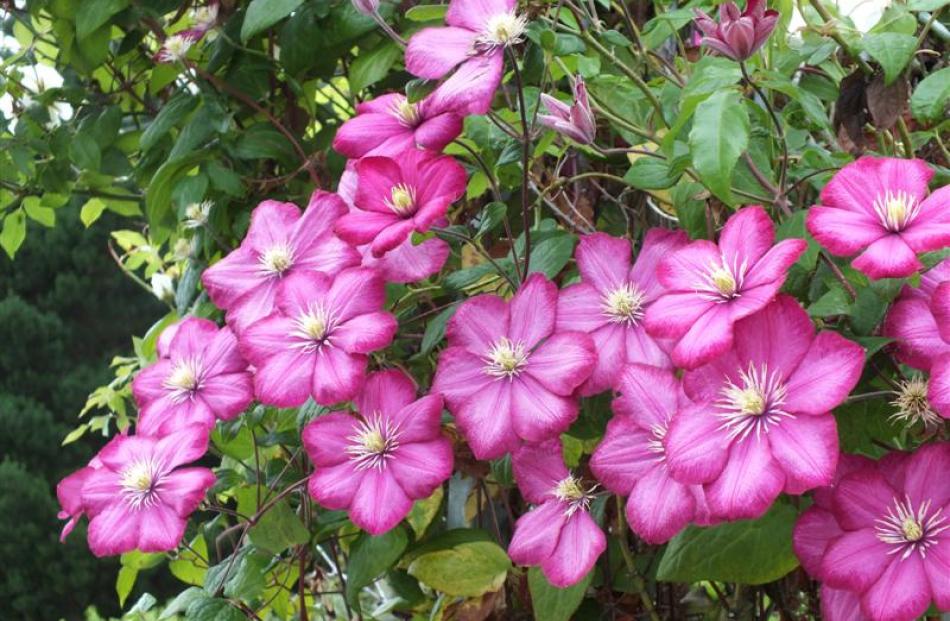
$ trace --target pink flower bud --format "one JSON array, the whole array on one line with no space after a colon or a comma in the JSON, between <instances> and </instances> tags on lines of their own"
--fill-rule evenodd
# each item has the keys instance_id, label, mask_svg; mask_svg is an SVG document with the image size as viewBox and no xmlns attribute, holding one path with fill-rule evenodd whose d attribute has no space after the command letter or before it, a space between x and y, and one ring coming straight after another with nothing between
<instances>
[{"instance_id":1,"label":"pink flower bud","mask_svg":"<svg viewBox=\"0 0 950 621\"><path fill-rule=\"evenodd\" d=\"M585 83L579 74L575 79L573 88L574 96L574 104L570 106L545 93L541 95L542 101L550 115L538 115L538 120L541 124L562 134L581 144L592 144L596 135L596 120L590 107Z\"/></svg>"},{"instance_id":2,"label":"pink flower bud","mask_svg":"<svg viewBox=\"0 0 950 621\"><path fill-rule=\"evenodd\" d=\"M352 0L352 4L356 10L365 15L370 16L377 14L379 7L379 0Z\"/></svg>"},{"instance_id":3,"label":"pink flower bud","mask_svg":"<svg viewBox=\"0 0 950 621\"><path fill-rule=\"evenodd\" d=\"M704 35L701 41L703 45L733 60L741 62L752 56L766 41L777 24L779 12L765 9L764 0L748 0L745 11L741 12L733 2L728 2L720 6L718 23L700 9L695 11L695 23Z\"/></svg>"}]
</instances>

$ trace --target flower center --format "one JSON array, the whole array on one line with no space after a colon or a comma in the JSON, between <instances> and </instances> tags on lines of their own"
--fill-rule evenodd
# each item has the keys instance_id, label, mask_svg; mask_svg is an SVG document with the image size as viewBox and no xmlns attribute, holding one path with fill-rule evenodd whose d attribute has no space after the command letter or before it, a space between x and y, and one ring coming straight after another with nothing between
<instances>
[{"instance_id":1,"label":"flower center","mask_svg":"<svg viewBox=\"0 0 950 621\"><path fill-rule=\"evenodd\" d=\"M204 201L200 203L192 203L187 206L185 213L186 217L185 228L199 228L207 223L210 212L213 205L212 201Z\"/></svg>"},{"instance_id":2,"label":"flower center","mask_svg":"<svg viewBox=\"0 0 950 621\"><path fill-rule=\"evenodd\" d=\"M486 360L488 364L484 367L484 372L494 377L510 379L519 374L527 362L528 355L523 342L514 343L504 336L490 349Z\"/></svg>"},{"instance_id":3,"label":"flower center","mask_svg":"<svg viewBox=\"0 0 950 621\"><path fill-rule=\"evenodd\" d=\"M663 442L668 430L668 423L656 424L651 427L650 431L653 438L647 441L647 449L657 454L657 461L661 462L665 460L665 448Z\"/></svg>"},{"instance_id":4,"label":"flower center","mask_svg":"<svg viewBox=\"0 0 950 621\"><path fill-rule=\"evenodd\" d=\"M166 38L163 47L163 53L166 59L173 61L179 61L183 59L194 43L193 39L176 34Z\"/></svg>"},{"instance_id":5,"label":"flower center","mask_svg":"<svg viewBox=\"0 0 950 621\"><path fill-rule=\"evenodd\" d=\"M264 253L260 255L259 262L262 270L269 275L273 275L280 276L290 268L293 264L294 259L293 250L289 244L281 243L268 248Z\"/></svg>"},{"instance_id":6,"label":"flower center","mask_svg":"<svg viewBox=\"0 0 950 621\"><path fill-rule=\"evenodd\" d=\"M915 551L919 552L921 557L925 557L928 549L937 543L937 535L950 528L950 524L942 514L942 507L930 514L931 503L930 499L920 503L916 510L908 494L903 501L893 498L894 505L888 509L887 514L876 520L875 530L878 539L893 546L888 554L901 554L902 561Z\"/></svg>"},{"instance_id":7,"label":"flower center","mask_svg":"<svg viewBox=\"0 0 950 621\"><path fill-rule=\"evenodd\" d=\"M390 199L386 201L386 205L397 215L405 215L409 214L413 211L415 204L416 192L414 187L405 183L401 183L391 187L391 195Z\"/></svg>"},{"instance_id":8,"label":"flower center","mask_svg":"<svg viewBox=\"0 0 950 621\"><path fill-rule=\"evenodd\" d=\"M309 353L317 350L325 344L329 345L329 336L335 322L333 315L324 305L315 304L308 307L307 311L299 315L294 321L294 328L290 335L300 340L293 345Z\"/></svg>"},{"instance_id":9,"label":"flower center","mask_svg":"<svg viewBox=\"0 0 950 621\"><path fill-rule=\"evenodd\" d=\"M873 204L873 208L885 228L893 232L898 232L904 229L916 216L919 209L919 203L911 196L902 190L894 194L889 190L882 195L877 196Z\"/></svg>"},{"instance_id":10,"label":"flower center","mask_svg":"<svg viewBox=\"0 0 950 621\"><path fill-rule=\"evenodd\" d=\"M909 426L921 422L927 428L934 428L941 424L943 418L933 410L927 398L928 388L928 380L916 374L914 377L901 383L900 390L896 392L897 398L890 403L898 410L888 418L901 422Z\"/></svg>"},{"instance_id":11,"label":"flower center","mask_svg":"<svg viewBox=\"0 0 950 621\"><path fill-rule=\"evenodd\" d=\"M405 126L412 128L419 124L421 120L421 113L418 104L410 103L407 98L402 97L393 102L393 115Z\"/></svg>"},{"instance_id":12,"label":"flower center","mask_svg":"<svg viewBox=\"0 0 950 621\"><path fill-rule=\"evenodd\" d=\"M706 272L701 274L699 282L695 286L695 290L708 300L720 303L728 301L739 297L747 267L746 261L739 264L737 258L731 266L724 260L710 264Z\"/></svg>"},{"instance_id":13,"label":"flower center","mask_svg":"<svg viewBox=\"0 0 950 621\"><path fill-rule=\"evenodd\" d=\"M133 509L154 504L156 499L159 486L159 474L157 465L150 459L142 459L134 462L124 469L120 475L121 492L127 502Z\"/></svg>"},{"instance_id":14,"label":"flower center","mask_svg":"<svg viewBox=\"0 0 950 621\"><path fill-rule=\"evenodd\" d=\"M398 445L399 430L391 421L385 419L377 412L370 418L360 423L355 434L347 438L351 443L344 450L356 463L356 468L361 470L371 468L382 469L388 460L393 458Z\"/></svg>"},{"instance_id":15,"label":"flower center","mask_svg":"<svg viewBox=\"0 0 950 621\"><path fill-rule=\"evenodd\" d=\"M644 294L632 283L625 283L603 297L603 310L611 322L634 324L643 318Z\"/></svg>"},{"instance_id":16,"label":"flower center","mask_svg":"<svg viewBox=\"0 0 950 621\"><path fill-rule=\"evenodd\" d=\"M526 17L513 11L509 13L503 13L494 15L487 20L486 25L482 33L478 38L477 43L490 49L499 46L510 46L521 42L527 22Z\"/></svg>"},{"instance_id":17,"label":"flower center","mask_svg":"<svg viewBox=\"0 0 950 621\"><path fill-rule=\"evenodd\" d=\"M723 421L721 428L729 431L729 437L743 439L754 431L757 436L771 425L776 424L784 417L792 417L783 407L787 394L787 389L779 373L770 373L766 364L756 367L754 363L750 363L747 371L740 371L739 383L733 383L730 379L725 383L720 393L720 398L716 403L720 410L717 414Z\"/></svg>"},{"instance_id":18,"label":"flower center","mask_svg":"<svg viewBox=\"0 0 950 621\"><path fill-rule=\"evenodd\" d=\"M587 510L593 497L592 493L595 488L584 490L579 480L570 474L557 483L552 492L556 499L568 505L564 513L569 516L581 509Z\"/></svg>"},{"instance_id":19,"label":"flower center","mask_svg":"<svg viewBox=\"0 0 950 621\"><path fill-rule=\"evenodd\" d=\"M179 403L187 399L192 398L199 386L201 374L201 366L198 358L183 358L176 362L171 372L166 378L163 384L168 389L173 392L171 397L174 403Z\"/></svg>"}]
</instances>

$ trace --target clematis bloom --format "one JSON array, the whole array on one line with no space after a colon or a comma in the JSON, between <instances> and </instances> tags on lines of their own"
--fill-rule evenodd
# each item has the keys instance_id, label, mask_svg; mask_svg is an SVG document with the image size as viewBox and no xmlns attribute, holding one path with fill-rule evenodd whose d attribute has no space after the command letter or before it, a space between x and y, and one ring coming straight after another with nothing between
<instances>
[{"instance_id":1,"label":"clematis bloom","mask_svg":"<svg viewBox=\"0 0 950 621\"><path fill-rule=\"evenodd\" d=\"M596 136L596 120L591 109L585 84L581 75L574 77L573 86L574 101L572 105L568 105L545 93L541 93L541 100L550 114L537 116L539 123L564 135L581 144L592 144Z\"/></svg>"},{"instance_id":2,"label":"clematis bloom","mask_svg":"<svg viewBox=\"0 0 950 621\"><path fill-rule=\"evenodd\" d=\"M449 321L446 330L448 346L440 355L432 390L443 395L460 428L478 459L493 459L515 449L523 442L541 442L561 434L578 416L578 404L572 393L588 378L596 360L593 342L588 335L578 332L556 330L555 323L557 296L556 286L537 272L529 277L508 303L496 295L479 295L464 302Z\"/></svg>"},{"instance_id":3,"label":"clematis bloom","mask_svg":"<svg viewBox=\"0 0 950 621\"><path fill-rule=\"evenodd\" d=\"M779 14L776 10L766 9L766 0L748 0L745 10L741 12L734 2L727 2L719 6L719 24L706 13L698 9L694 10L696 24L703 33L701 44L726 57L738 62L746 60L765 44L778 22Z\"/></svg>"},{"instance_id":4,"label":"clematis bloom","mask_svg":"<svg viewBox=\"0 0 950 621\"><path fill-rule=\"evenodd\" d=\"M900 361L914 368L931 373L927 381L926 399L942 418L950 419L950 259L946 259L922 275L919 288L905 286L886 316L883 328L884 335L895 339L895 354Z\"/></svg>"},{"instance_id":5,"label":"clematis bloom","mask_svg":"<svg viewBox=\"0 0 950 621\"><path fill-rule=\"evenodd\" d=\"M628 496L626 515L632 530L649 544L660 544L666 542L691 523L707 526L713 523L701 485L684 485L672 478L667 465L663 441L671 420L683 409L701 407L689 400L671 370L640 364L631 364L624 368L616 387L620 394L612 403L613 417L608 424L604 437L592 455L590 466L595 477L611 492Z\"/></svg>"},{"instance_id":6,"label":"clematis bloom","mask_svg":"<svg viewBox=\"0 0 950 621\"><path fill-rule=\"evenodd\" d=\"M437 395L429 395L416 400L414 382L401 372L392 370L372 373L355 401L358 416L339 411L317 418L304 429L302 437L304 446L316 468L309 481L309 493L324 507L335 510L348 510L353 523L374 535L384 533L398 524L410 511L413 501L427 497L451 475L453 467L452 445L441 431L442 398Z\"/></svg>"},{"instance_id":7,"label":"clematis bloom","mask_svg":"<svg viewBox=\"0 0 950 621\"><path fill-rule=\"evenodd\" d=\"M484 114L489 110L494 94L502 80L505 48L522 42L526 24L526 17L517 13L517 0L450 0L446 18L447 28L425 28L412 36L406 49L405 62L407 70L418 77L433 80L442 78L454 71L431 95L433 108L440 111L453 111L459 114Z\"/></svg>"},{"instance_id":8,"label":"clematis bloom","mask_svg":"<svg viewBox=\"0 0 950 621\"><path fill-rule=\"evenodd\" d=\"M844 401L859 379L864 365L864 349L831 330L816 333L808 315L792 297L782 295L760 312L737 323L734 347L707 365L686 373L683 378L685 393L695 401L706 401L708 407L684 410L672 420L664 441L667 459L673 477L684 483L703 484L710 509L715 516L730 520L755 518L763 515L780 493L798 494L832 482L838 458L837 426L831 410Z\"/></svg>"},{"instance_id":9,"label":"clematis bloom","mask_svg":"<svg viewBox=\"0 0 950 621\"><path fill-rule=\"evenodd\" d=\"M823 520L821 526L800 522L795 531L796 550L804 555L806 566L829 588L850 593L850 597L859 599L861 613L872 621L912 621L924 613L933 602L939 610L950 611L950 482L945 475L950 469L950 442L938 442L922 446L913 453L887 456L877 467L865 466L843 475L832 490L830 506L823 514L806 513L802 520ZM830 536L825 546L820 544L821 531Z\"/></svg>"},{"instance_id":10,"label":"clematis bloom","mask_svg":"<svg viewBox=\"0 0 950 621\"><path fill-rule=\"evenodd\" d=\"M199 424L210 429L218 419L231 420L247 408L253 400L253 381L246 362L239 351L236 338L227 326L220 328L211 320L189 317L165 330L159 341L157 361L140 371L133 380L132 392L140 411L136 432L146 435L163 435L188 425ZM172 334L170 338L164 339L165 332Z\"/></svg>"},{"instance_id":11,"label":"clematis bloom","mask_svg":"<svg viewBox=\"0 0 950 621\"><path fill-rule=\"evenodd\" d=\"M82 496L82 489L89 475L94 471L102 467L102 462L95 455L86 466L71 473L58 482L56 489L57 499L61 508L57 515L59 519L66 520L60 535L60 542L63 542L74 529L85 512ZM110 440L109 444L117 441L121 436L117 435Z\"/></svg>"},{"instance_id":12,"label":"clematis bloom","mask_svg":"<svg viewBox=\"0 0 950 621\"><path fill-rule=\"evenodd\" d=\"M364 157L356 163L357 185L354 203L355 209L338 220L334 229L341 238L354 245L369 244L374 256L379 257L403 243L415 232L425 233L436 222L444 218L449 206L464 193L467 181L465 170L452 158L413 148L404 152L396 159L373 156Z\"/></svg>"},{"instance_id":13,"label":"clematis bloom","mask_svg":"<svg viewBox=\"0 0 950 621\"><path fill-rule=\"evenodd\" d=\"M646 235L635 263L631 267L631 246L628 240L612 237L604 233L596 233L582 237L574 254L582 281L564 288L558 298L557 329L583 332L591 336L597 353L597 362L590 377L581 387L581 395L592 395L612 387L626 363L642 363L662 367L672 367L667 343L660 344L644 329L643 320L647 307L665 291L656 276L656 269L661 258L687 244L687 238L684 232L651 229Z\"/></svg>"},{"instance_id":14,"label":"clematis bloom","mask_svg":"<svg viewBox=\"0 0 950 621\"><path fill-rule=\"evenodd\" d=\"M676 366L692 369L708 362L730 349L733 339L733 323L761 310L773 299L784 282L789 268L808 247L804 239L786 239L774 245L774 225L760 205L743 208L730 217L722 230L718 245L706 240L698 240L673 253L660 263L657 274L660 282L668 290L647 309L644 325L654 337L678 339L671 355Z\"/></svg>"},{"instance_id":15,"label":"clematis bloom","mask_svg":"<svg viewBox=\"0 0 950 621\"><path fill-rule=\"evenodd\" d=\"M880 158L865 156L840 169L821 192L821 204L810 208L807 219L807 228L819 243L837 256L859 255L851 264L873 279L906 277L923 268L917 254L950 246L950 186L944 186L928 196L928 184L934 173L924 161L918 159Z\"/></svg>"},{"instance_id":16,"label":"clematis bloom","mask_svg":"<svg viewBox=\"0 0 950 621\"><path fill-rule=\"evenodd\" d=\"M337 195L317 190L312 194L306 211L302 215L296 204L265 200L252 211L250 228L240 247L207 269L202 275L202 282L212 301L227 312L228 323L238 332L274 311L277 288L281 280L292 274L321 272L334 273L343 268L360 264L359 254L349 245L332 234L332 225L347 211L346 206Z\"/></svg>"},{"instance_id":17,"label":"clematis bloom","mask_svg":"<svg viewBox=\"0 0 950 621\"><path fill-rule=\"evenodd\" d=\"M515 478L523 497L535 507L518 519L507 553L516 564L527 566L538 566L549 582L560 588L565 588L578 582L587 575L606 548L606 539L603 532L590 515L589 508L593 489L584 489L582 481L575 477L565 466L559 440L553 439L538 445L525 445L512 455L512 465Z\"/></svg>"},{"instance_id":18,"label":"clematis bloom","mask_svg":"<svg viewBox=\"0 0 950 621\"><path fill-rule=\"evenodd\" d=\"M369 353L387 346L392 340L397 328L395 316L382 310L385 300L385 282L375 270L364 268L349 268L332 278L320 272L294 274L284 278L277 293L277 312L249 326L240 336L239 345L245 356L256 368L254 383L256 396L263 403L280 407L298 407L310 397L323 406L352 399L364 381Z\"/></svg>"},{"instance_id":19,"label":"clematis bloom","mask_svg":"<svg viewBox=\"0 0 950 621\"><path fill-rule=\"evenodd\" d=\"M82 506L89 517L88 542L91 550L97 557L115 555L136 549L145 552L161 552L175 549L183 537L188 516L196 509L216 479L211 469L200 467L178 467L199 459L207 450L209 430L200 424L178 430L162 437L146 436L118 436L97 454L102 466L86 474L81 493Z\"/></svg>"},{"instance_id":20,"label":"clematis bloom","mask_svg":"<svg viewBox=\"0 0 950 621\"><path fill-rule=\"evenodd\" d=\"M416 103L410 103L404 94L390 93L356 105L357 115L344 123L336 133L332 148L349 158L360 158L370 155L394 157L410 149L419 148L440 152L462 132L463 117L451 111L442 112L435 110L430 96Z\"/></svg>"}]
</instances>

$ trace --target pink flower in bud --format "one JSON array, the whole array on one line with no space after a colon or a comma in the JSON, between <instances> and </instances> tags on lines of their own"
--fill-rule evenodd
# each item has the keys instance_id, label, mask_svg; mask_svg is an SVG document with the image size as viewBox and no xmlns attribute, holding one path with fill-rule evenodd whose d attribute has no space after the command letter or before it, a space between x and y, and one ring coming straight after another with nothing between
<instances>
[{"instance_id":1,"label":"pink flower in bud","mask_svg":"<svg viewBox=\"0 0 950 621\"><path fill-rule=\"evenodd\" d=\"M196 509L216 479L211 469L200 467L178 467L199 459L207 450L209 429L197 424L162 437L146 436L118 436L98 453L101 467L86 473L81 493L81 506L90 518L88 540L90 548L96 556L115 555L136 549L145 552L161 552L175 549L183 537L188 516Z\"/></svg>"},{"instance_id":2,"label":"pink flower in bud","mask_svg":"<svg viewBox=\"0 0 950 621\"><path fill-rule=\"evenodd\" d=\"M377 14L380 4L379 0L352 0L353 7L359 12L365 15L370 16Z\"/></svg>"},{"instance_id":3,"label":"pink flower in bud","mask_svg":"<svg viewBox=\"0 0 950 621\"><path fill-rule=\"evenodd\" d=\"M413 501L428 497L451 475L453 467L452 445L441 431L442 398L432 394L416 400L416 389L411 379L400 371L390 370L371 374L354 402L359 416L341 412L334 412L316 419L304 428L302 442L316 468L309 481L309 493L324 507L335 510L348 510L353 523L374 535L388 531L399 523L411 510Z\"/></svg>"},{"instance_id":4,"label":"pink flower in bud","mask_svg":"<svg viewBox=\"0 0 950 621\"><path fill-rule=\"evenodd\" d=\"M704 35L701 42L705 46L735 61L744 61L753 55L766 41L777 24L779 13L773 10L766 10L766 0L748 0L745 11L741 12L735 3L727 2L721 5L719 11L720 20L718 24L707 14L699 9L695 10L696 25L702 30Z\"/></svg>"},{"instance_id":5,"label":"pink flower in bud","mask_svg":"<svg viewBox=\"0 0 950 621\"><path fill-rule=\"evenodd\" d=\"M540 566L542 572L550 583L560 588L565 588L578 582L590 572L598 558L606 548L606 537L589 512L593 488L588 488L565 467L560 440L554 439L541 444L523 446L512 457L513 470L519 489L526 500L536 506L517 521L508 552L514 563L527 566Z\"/></svg>"},{"instance_id":6,"label":"pink flower in bud","mask_svg":"<svg viewBox=\"0 0 950 621\"><path fill-rule=\"evenodd\" d=\"M541 98L550 115L538 115L538 120L541 124L562 134L581 144L593 144L596 134L596 120L590 107L585 84L582 77L578 74L573 83L574 103L570 106L547 94L541 94Z\"/></svg>"}]
</instances>

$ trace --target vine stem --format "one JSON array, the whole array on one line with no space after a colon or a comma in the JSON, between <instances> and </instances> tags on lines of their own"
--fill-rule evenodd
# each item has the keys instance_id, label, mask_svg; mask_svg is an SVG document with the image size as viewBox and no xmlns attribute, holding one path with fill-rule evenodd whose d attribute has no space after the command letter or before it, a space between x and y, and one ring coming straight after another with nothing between
<instances>
[{"instance_id":1,"label":"vine stem","mask_svg":"<svg viewBox=\"0 0 950 621\"><path fill-rule=\"evenodd\" d=\"M788 158L788 148L784 130L776 112L765 94L749 75L744 61L739 63L743 78L747 85L751 87L759 97L768 112L777 134L782 150L782 157L780 163L779 181L775 199L781 209L787 212L788 210L785 197L785 187L787 174Z\"/></svg>"},{"instance_id":2,"label":"vine stem","mask_svg":"<svg viewBox=\"0 0 950 621\"><path fill-rule=\"evenodd\" d=\"M615 497L617 512L617 533L620 544L620 548L625 564L633 579L634 585L640 597L644 607L651 621L660 621L650 594L647 592L645 583L636 566L627 544L626 529L626 523L624 515L624 507L622 499L619 495Z\"/></svg>"},{"instance_id":3,"label":"vine stem","mask_svg":"<svg viewBox=\"0 0 950 621\"><path fill-rule=\"evenodd\" d=\"M523 175L521 196L523 225L525 240L523 269L519 274L522 283L528 278L530 264L531 242L529 215L529 162L531 141L524 96L523 83L517 57L511 47L507 48L513 67L513 71L517 92L520 117L522 125L522 161Z\"/></svg>"}]
</instances>

